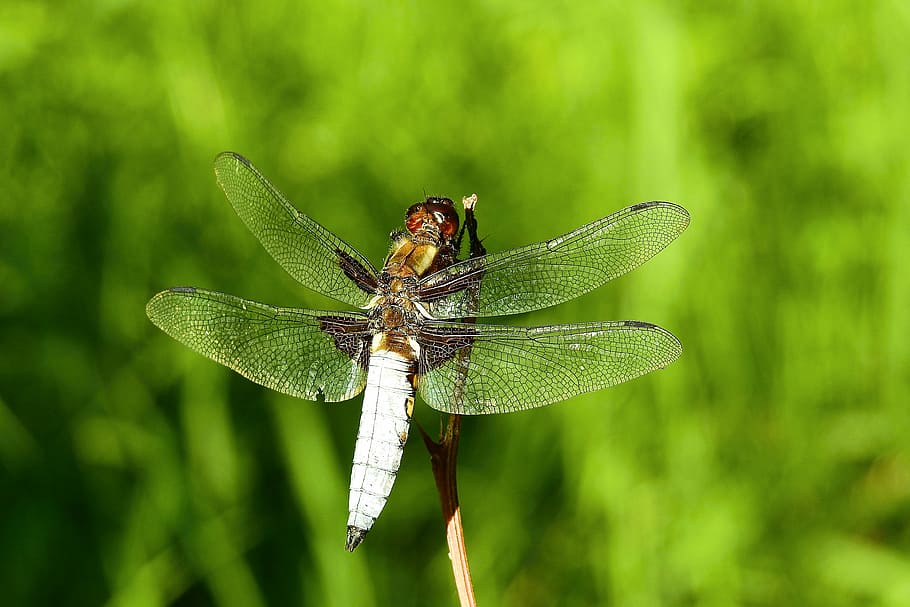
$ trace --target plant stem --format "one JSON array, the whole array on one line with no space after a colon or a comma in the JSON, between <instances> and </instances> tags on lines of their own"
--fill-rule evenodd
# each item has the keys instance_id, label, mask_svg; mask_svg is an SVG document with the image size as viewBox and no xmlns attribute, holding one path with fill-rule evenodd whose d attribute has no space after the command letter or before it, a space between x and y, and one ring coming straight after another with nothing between
<instances>
[{"instance_id":1,"label":"plant stem","mask_svg":"<svg viewBox=\"0 0 910 607\"><path fill-rule=\"evenodd\" d=\"M461 423L461 416L452 413L449 417L438 444L421 428L423 439L431 457L432 468L446 525L446 534L454 578L461 606L465 607L469 606L476 607L476 603L465 545L457 491L456 466Z\"/></svg>"}]
</instances>

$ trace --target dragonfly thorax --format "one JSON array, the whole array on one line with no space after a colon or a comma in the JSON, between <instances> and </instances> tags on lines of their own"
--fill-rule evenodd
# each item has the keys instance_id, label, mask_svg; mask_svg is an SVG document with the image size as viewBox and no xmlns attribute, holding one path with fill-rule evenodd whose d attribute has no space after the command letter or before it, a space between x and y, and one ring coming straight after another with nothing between
<instances>
[{"instance_id":1,"label":"dragonfly thorax","mask_svg":"<svg viewBox=\"0 0 910 607\"><path fill-rule=\"evenodd\" d=\"M415 237L406 237L398 241L386 261L384 271L401 278L412 276L422 276L435 262L440 249L432 240L419 240Z\"/></svg>"},{"instance_id":2,"label":"dragonfly thorax","mask_svg":"<svg viewBox=\"0 0 910 607\"><path fill-rule=\"evenodd\" d=\"M379 307L377 316L382 330L386 331L406 329L415 323L417 319L413 304L406 305L411 302L404 301L393 303L387 302Z\"/></svg>"},{"instance_id":3,"label":"dragonfly thorax","mask_svg":"<svg viewBox=\"0 0 910 607\"><path fill-rule=\"evenodd\" d=\"M417 281L416 276L410 275L401 276L392 274L387 271L382 271L378 277L377 282L377 294L382 298L396 298L412 300L416 298Z\"/></svg>"}]
</instances>

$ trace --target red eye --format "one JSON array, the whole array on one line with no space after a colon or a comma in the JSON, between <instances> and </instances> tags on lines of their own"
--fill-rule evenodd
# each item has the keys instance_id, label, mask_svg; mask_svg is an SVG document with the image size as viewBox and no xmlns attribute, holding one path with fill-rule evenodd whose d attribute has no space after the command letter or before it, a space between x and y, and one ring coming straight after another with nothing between
<instances>
[{"instance_id":1,"label":"red eye","mask_svg":"<svg viewBox=\"0 0 910 607\"><path fill-rule=\"evenodd\" d=\"M417 203L410 206L407 210L405 214L406 219L415 213L416 213L422 209L424 203Z\"/></svg>"},{"instance_id":2,"label":"red eye","mask_svg":"<svg viewBox=\"0 0 910 607\"><path fill-rule=\"evenodd\" d=\"M420 208L408 213L406 220L406 227L410 233L414 234L421 227L427 214Z\"/></svg>"},{"instance_id":3,"label":"red eye","mask_svg":"<svg viewBox=\"0 0 910 607\"><path fill-rule=\"evenodd\" d=\"M441 214L437 213L436 216L441 233L447 237L452 237L457 232L459 224L459 219L457 214L452 209L451 213Z\"/></svg>"}]
</instances>

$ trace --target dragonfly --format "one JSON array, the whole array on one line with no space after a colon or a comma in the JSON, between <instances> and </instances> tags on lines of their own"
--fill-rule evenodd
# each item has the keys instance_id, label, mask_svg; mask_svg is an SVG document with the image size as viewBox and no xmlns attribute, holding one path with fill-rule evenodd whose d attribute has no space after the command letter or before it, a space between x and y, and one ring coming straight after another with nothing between
<instances>
[{"instance_id":1,"label":"dragonfly","mask_svg":"<svg viewBox=\"0 0 910 607\"><path fill-rule=\"evenodd\" d=\"M386 505L397 476L417 396L438 412L461 415L499 414L536 408L624 382L669 365L681 355L681 342L667 330L643 321L603 321L541 326L486 325L474 321L479 318L518 314L553 306L582 295L646 262L682 233L690 221L686 209L673 203L658 201L635 204L549 240L486 255L477 235L472 209L466 205L464 226L451 198L432 196L407 208L404 230L392 231L390 252L380 270L345 241L300 211L242 155L224 151L214 161L216 180L239 216L279 265L304 286L357 309L350 312L279 307L197 287L174 287L158 293L146 304L149 319L167 334L205 356L272 390L310 401L339 402L364 394L351 471L346 549L352 552L363 540ZM458 260L465 225L469 227L472 256Z\"/></svg>"}]
</instances>

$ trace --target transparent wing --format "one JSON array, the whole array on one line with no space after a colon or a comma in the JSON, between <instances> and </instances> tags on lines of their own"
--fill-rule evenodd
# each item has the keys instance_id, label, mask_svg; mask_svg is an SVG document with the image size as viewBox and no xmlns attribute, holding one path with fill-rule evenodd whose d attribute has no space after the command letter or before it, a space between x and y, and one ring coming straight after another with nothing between
<instances>
[{"instance_id":1,"label":"transparent wing","mask_svg":"<svg viewBox=\"0 0 910 607\"><path fill-rule=\"evenodd\" d=\"M421 348L419 394L430 406L441 411L464 415L503 413L539 407L624 382L668 365L681 355L682 346L675 336L658 326L638 321L615 321L532 327L495 326L460 323L431 323L418 334Z\"/></svg>"},{"instance_id":2,"label":"transparent wing","mask_svg":"<svg viewBox=\"0 0 910 607\"><path fill-rule=\"evenodd\" d=\"M690 217L684 208L670 202L646 202L629 207L563 235L546 241L459 262L424 278L418 285L418 294L428 312L436 318L482 317L521 313L552 306L577 297L641 265L660 251L685 230Z\"/></svg>"},{"instance_id":3,"label":"transparent wing","mask_svg":"<svg viewBox=\"0 0 910 607\"><path fill-rule=\"evenodd\" d=\"M370 339L366 317L362 314L282 308L246 300L231 295L187 287L167 290L155 295L147 305L147 313L152 322L172 337L213 360L229 367L252 381L285 394L309 400L341 401L351 398L360 392L365 384Z\"/></svg>"},{"instance_id":4,"label":"transparent wing","mask_svg":"<svg viewBox=\"0 0 910 607\"><path fill-rule=\"evenodd\" d=\"M370 289L375 287L376 270L366 258L331 232L299 211L245 158L233 152L224 152L216 157L214 165L217 181L240 217L276 261L294 278L311 289L356 307L365 307L373 294Z\"/></svg>"}]
</instances>

